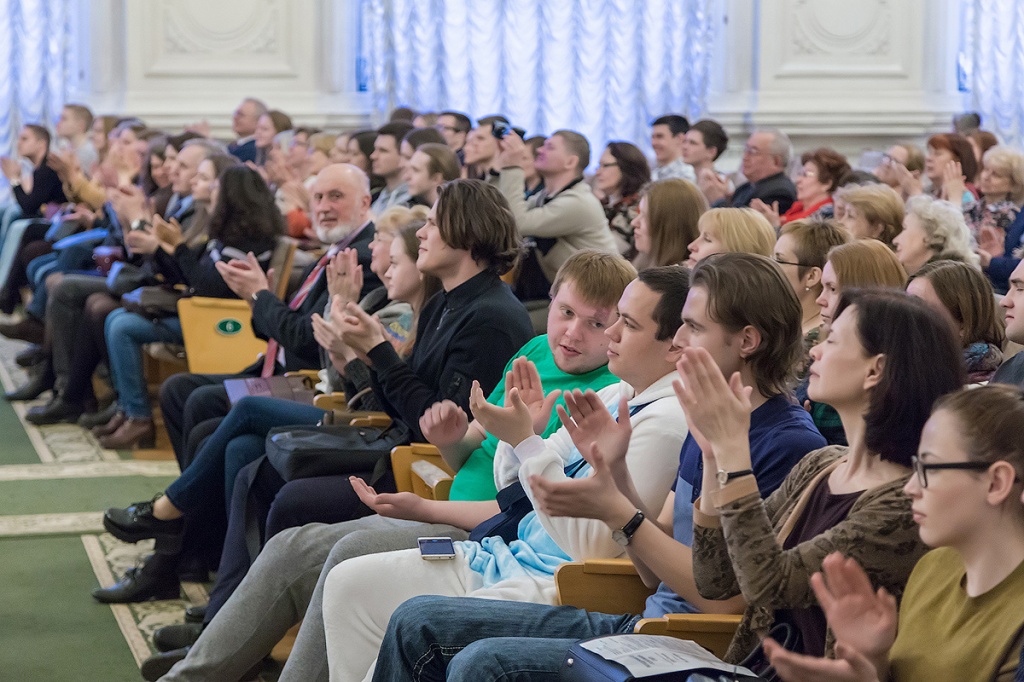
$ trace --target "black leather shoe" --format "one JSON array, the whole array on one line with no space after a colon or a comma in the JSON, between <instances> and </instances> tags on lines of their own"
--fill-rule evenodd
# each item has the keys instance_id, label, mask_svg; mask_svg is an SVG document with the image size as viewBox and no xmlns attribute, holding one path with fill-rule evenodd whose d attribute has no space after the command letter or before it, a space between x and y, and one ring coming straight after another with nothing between
<instances>
[{"instance_id":1,"label":"black leather shoe","mask_svg":"<svg viewBox=\"0 0 1024 682\"><path fill-rule=\"evenodd\" d=\"M44 392L53 388L55 379L48 362L46 366L38 371L33 373L27 383L21 387L13 391L4 394L4 398L9 401L22 401L33 400L39 397Z\"/></svg>"},{"instance_id":2,"label":"black leather shoe","mask_svg":"<svg viewBox=\"0 0 1024 682\"><path fill-rule=\"evenodd\" d=\"M117 412L118 408L117 400L114 400L105 408L96 412L91 412L82 414L77 423L84 428L88 429L107 424Z\"/></svg>"},{"instance_id":3,"label":"black leather shoe","mask_svg":"<svg viewBox=\"0 0 1024 682\"><path fill-rule=\"evenodd\" d=\"M110 508L104 513L103 521L105 529L123 542L134 543L144 539L154 538L159 542L162 550L169 554L176 553L180 548L184 519L180 518L172 520L158 520L153 515L153 501L136 502L127 508Z\"/></svg>"},{"instance_id":4,"label":"black leather shoe","mask_svg":"<svg viewBox=\"0 0 1024 682\"><path fill-rule=\"evenodd\" d=\"M18 322L4 322L0 323L0 334L10 339L22 340L35 344L42 344L44 339L45 329L43 322L31 316L27 316Z\"/></svg>"},{"instance_id":5,"label":"black leather shoe","mask_svg":"<svg viewBox=\"0 0 1024 682\"><path fill-rule=\"evenodd\" d=\"M17 354L15 358L16 364L21 367L26 368L33 366L44 360L47 356L47 352L42 345L34 345Z\"/></svg>"},{"instance_id":6,"label":"black leather shoe","mask_svg":"<svg viewBox=\"0 0 1024 682\"><path fill-rule=\"evenodd\" d=\"M84 411L83 405L65 402L62 397L58 396L44 406L37 406L29 409L25 417L26 421L38 425L45 425L63 423L75 423Z\"/></svg>"},{"instance_id":7,"label":"black leather shoe","mask_svg":"<svg viewBox=\"0 0 1024 682\"><path fill-rule=\"evenodd\" d=\"M92 591L92 597L103 603L134 603L155 600L177 599L180 594L180 587L173 568L173 561L168 562L168 558L160 555L151 555L139 566L130 568L116 585L108 588L97 588Z\"/></svg>"},{"instance_id":8,"label":"black leather shoe","mask_svg":"<svg viewBox=\"0 0 1024 682\"><path fill-rule=\"evenodd\" d=\"M195 605L185 608L185 623L192 623L201 624L205 619L207 609L206 605Z\"/></svg>"},{"instance_id":9,"label":"black leather shoe","mask_svg":"<svg viewBox=\"0 0 1024 682\"><path fill-rule=\"evenodd\" d=\"M143 662L140 671L144 679L150 682L155 682L167 674L174 665L186 657L190 647L184 647L179 649L163 652L153 655Z\"/></svg>"},{"instance_id":10,"label":"black leather shoe","mask_svg":"<svg viewBox=\"0 0 1024 682\"><path fill-rule=\"evenodd\" d=\"M158 651L167 652L185 648L195 643L198 639L203 629L202 624L188 623L160 627L154 632L153 641Z\"/></svg>"}]
</instances>

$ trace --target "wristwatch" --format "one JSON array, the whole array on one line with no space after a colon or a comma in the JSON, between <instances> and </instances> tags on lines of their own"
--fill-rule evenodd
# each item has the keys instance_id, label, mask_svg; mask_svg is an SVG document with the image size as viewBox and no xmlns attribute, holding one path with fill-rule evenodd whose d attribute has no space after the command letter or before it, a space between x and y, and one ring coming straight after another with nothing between
<instances>
[{"instance_id":1,"label":"wristwatch","mask_svg":"<svg viewBox=\"0 0 1024 682\"><path fill-rule=\"evenodd\" d=\"M753 470L749 469L735 472L727 472L723 469L719 469L717 472L717 480L720 486L724 486L731 480L740 477L753 474Z\"/></svg>"},{"instance_id":2,"label":"wristwatch","mask_svg":"<svg viewBox=\"0 0 1024 682\"><path fill-rule=\"evenodd\" d=\"M19 187L21 186L22 182L21 177L16 177L18 178L11 179L10 178L9 183L12 188Z\"/></svg>"},{"instance_id":3,"label":"wristwatch","mask_svg":"<svg viewBox=\"0 0 1024 682\"><path fill-rule=\"evenodd\" d=\"M139 218L131 221L130 226L131 231L135 231L147 229L153 225L147 220Z\"/></svg>"},{"instance_id":4,"label":"wristwatch","mask_svg":"<svg viewBox=\"0 0 1024 682\"><path fill-rule=\"evenodd\" d=\"M646 517L641 511L637 510L635 514L621 529L613 530L612 535L613 540L618 544L624 547L630 543L631 539Z\"/></svg>"}]
</instances>

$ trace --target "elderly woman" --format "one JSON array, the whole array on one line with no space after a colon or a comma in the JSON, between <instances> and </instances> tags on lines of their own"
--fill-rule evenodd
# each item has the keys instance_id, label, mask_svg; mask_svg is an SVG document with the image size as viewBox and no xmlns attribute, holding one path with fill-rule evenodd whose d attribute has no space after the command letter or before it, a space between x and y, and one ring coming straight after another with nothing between
<instances>
[{"instance_id":1,"label":"elderly woman","mask_svg":"<svg viewBox=\"0 0 1024 682\"><path fill-rule=\"evenodd\" d=\"M798 200L780 217L777 206L768 206L757 198L751 202L750 206L764 215L775 228L794 220L803 219L817 214L827 218L833 217L832 194L838 188L840 179L851 170L846 158L833 149L822 147L803 154L801 158L802 168L795 181Z\"/></svg>"},{"instance_id":2,"label":"elderly woman","mask_svg":"<svg viewBox=\"0 0 1024 682\"><path fill-rule=\"evenodd\" d=\"M902 232L893 240L897 257L909 275L913 275L926 263L937 260L958 260L975 266L979 266L979 257L973 252L970 233L959 207L949 202L935 199L924 194L910 199L907 203Z\"/></svg>"},{"instance_id":3,"label":"elderly woman","mask_svg":"<svg viewBox=\"0 0 1024 682\"><path fill-rule=\"evenodd\" d=\"M843 211L836 211L836 221L845 228L853 239L876 239L893 248L893 239L901 232L904 215L904 203L899 193L888 185L879 183L871 183L863 185L846 185L835 192L834 199L837 205L842 203Z\"/></svg>"},{"instance_id":4,"label":"elderly woman","mask_svg":"<svg viewBox=\"0 0 1024 682\"><path fill-rule=\"evenodd\" d=\"M964 217L975 239L982 241L981 229L992 228L984 237L987 244L995 243L1001 244L1009 227L1015 219L1024 200L1024 154L1006 146L998 146L990 149L984 153L978 187L981 196L979 200L966 203L963 207Z\"/></svg>"}]
</instances>

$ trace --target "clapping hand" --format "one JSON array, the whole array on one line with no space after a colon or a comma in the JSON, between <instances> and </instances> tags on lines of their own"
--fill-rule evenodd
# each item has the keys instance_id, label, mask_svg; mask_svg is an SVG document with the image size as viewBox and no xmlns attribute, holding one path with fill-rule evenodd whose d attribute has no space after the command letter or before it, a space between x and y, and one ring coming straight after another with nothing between
<instances>
[{"instance_id":1,"label":"clapping hand","mask_svg":"<svg viewBox=\"0 0 1024 682\"><path fill-rule=\"evenodd\" d=\"M21 178L21 164L15 159L5 156L0 158L0 169L7 178L12 181Z\"/></svg>"},{"instance_id":2,"label":"clapping hand","mask_svg":"<svg viewBox=\"0 0 1024 682\"><path fill-rule=\"evenodd\" d=\"M750 201L750 207L765 217L772 226L777 228L781 225L781 220L778 201L774 201L770 207L760 199L755 198Z\"/></svg>"},{"instance_id":3,"label":"clapping hand","mask_svg":"<svg viewBox=\"0 0 1024 682\"><path fill-rule=\"evenodd\" d=\"M534 434L532 416L529 408L519 395L519 389L513 388L508 391L504 406L500 407L487 402L479 382L474 380L470 396L470 407L475 419L482 425L487 432L514 447Z\"/></svg>"},{"instance_id":4,"label":"clapping hand","mask_svg":"<svg viewBox=\"0 0 1024 682\"><path fill-rule=\"evenodd\" d=\"M183 230L179 222L175 218L171 218L170 221L165 220L158 215L154 215L153 222L154 232L168 253L173 254L176 248L184 242Z\"/></svg>"},{"instance_id":5,"label":"clapping hand","mask_svg":"<svg viewBox=\"0 0 1024 682\"><path fill-rule=\"evenodd\" d=\"M419 423L421 431L428 442L440 448L449 447L459 442L466 436L469 426L468 417L464 410L451 400L443 400L430 406L420 418Z\"/></svg>"},{"instance_id":6,"label":"clapping hand","mask_svg":"<svg viewBox=\"0 0 1024 682\"><path fill-rule=\"evenodd\" d=\"M243 300L251 303L255 294L261 291L270 289L270 273L264 273L258 261L253 253L249 252L244 260L240 259L234 259L226 263L219 261L214 265L230 289Z\"/></svg>"},{"instance_id":7,"label":"clapping hand","mask_svg":"<svg viewBox=\"0 0 1024 682\"><path fill-rule=\"evenodd\" d=\"M959 207L962 203L966 188L965 180L960 162L953 160L949 160L942 169L942 182L941 195L943 199L952 203Z\"/></svg>"},{"instance_id":8,"label":"clapping hand","mask_svg":"<svg viewBox=\"0 0 1024 682\"><path fill-rule=\"evenodd\" d=\"M336 311L341 313L338 317L343 341L359 355L365 357L370 350L385 341L383 329L379 321L371 316L352 302L348 302L342 309L340 305L337 309L332 306L332 319L336 315Z\"/></svg>"},{"instance_id":9,"label":"clapping hand","mask_svg":"<svg viewBox=\"0 0 1024 682\"><path fill-rule=\"evenodd\" d=\"M1005 248L1005 233L998 228L992 225L982 225L979 229L977 251L983 268L988 268L992 258L1004 256Z\"/></svg>"},{"instance_id":10,"label":"clapping hand","mask_svg":"<svg viewBox=\"0 0 1024 682\"><path fill-rule=\"evenodd\" d=\"M559 418L577 449L593 465L590 458L595 451L608 467L621 473L620 468L625 466L625 458L632 433L627 399L623 396L619 403L619 419L616 421L596 393L590 389L584 393L578 389L564 394L567 410L561 406L557 407Z\"/></svg>"},{"instance_id":11,"label":"clapping hand","mask_svg":"<svg viewBox=\"0 0 1024 682\"><path fill-rule=\"evenodd\" d=\"M713 170L714 169L707 168L701 171L697 179L698 188L703 192L709 203L713 203L722 199L728 196L728 181Z\"/></svg>"},{"instance_id":12,"label":"clapping hand","mask_svg":"<svg viewBox=\"0 0 1024 682\"><path fill-rule=\"evenodd\" d=\"M919 175L916 175L907 169L905 165L892 159L890 163L900 184L900 188L904 195L908 197L923 194L923 186Z\"/></svg>"},{"instance_id":13,"label":"clapping hand","mask_svg":"<svg viewBox=\"0 0 1024 682\"><path fill-rule=\"evenodd\" d=\"M541 379L534 363L524 357L520 356L513 361L512 370L506 373L505 384L505 406L509 404L508 394L513 387L518 389L520 399L526 404L531 413L534 433L541 436L546 430L551 417L551 409L561 394L561 390L554 390L545 396Z\"/></svg>"},{"instance_id":14,"label":"clapping hand","mask_svg":"<svg viewBox=\"0 0 1024 682\"><path fill-rule=\"evenodd\" d=\"M770 638L766 638L762 644L765 653L779 677L786 682L879 682L880 677L878 671L868 658L841 643L837 643L834 650L836 658L832 659L814 657L789 651Z\"/></svg>"},{"instance_id":15,"label":"clapping hand","mask_svg":"<svg viewBox=\"0 0 1024 682\"><path fill-rule=\"evenodd\" d=\"M330 321L326 320L318 314L314 313L311 317L314 337L318 344L328 352L339 358L344 358L348 349L342 339L337 322L332 309L332 315Z\"/></svg>"},{"instance_id":16,"label":"clapping hand","mask_svg":"<svg viewBox=\"0 0 1024 682\"><path fill-rule=\"evenodd\" d=\"M362 267L358 262L358 252L354 249L345 249L329 260L326 266L328 289L333 305L334 301L339 301L342 308L348 303L354 303L358 301L363 284L363 274Z\"/></svg>"},{"instance_id":17,"label":"clapping hand","mask_svg":"<svg viewBox=\"0 0 1024 682\"><path fill-rule=\"evenodd\" d=\"M621 527L623 519L629 520L636 508L619 489L616 482L616 476L608 462L603 458L595 442L588 452L582 453L594 469L592 475L579 478L554 481L535 475L528 478L537 508L548 516L598 519L614 527Z\"/></svg>"}]
</instances>

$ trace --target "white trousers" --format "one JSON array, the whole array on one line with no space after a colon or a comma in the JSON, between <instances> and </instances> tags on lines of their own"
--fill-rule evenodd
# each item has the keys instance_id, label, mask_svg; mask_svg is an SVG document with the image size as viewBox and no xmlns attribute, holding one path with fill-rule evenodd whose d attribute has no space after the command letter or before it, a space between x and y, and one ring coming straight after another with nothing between
<instances>
[{"instance_id":1,"label":"white trousers","mask_svg":"<svg viewBox=\"0 0 1024 682\"><path fill-rule=\"evenodd\" d=\"M556 599L554 583L552 577L526 578L505 581L484 589L482 576L471 569L464 555L459 550L453 560L430 561L422 559L418 548L357 557L345 561L330 571L324 585L323 614L331 682L358 682L372 677L374 663L392 613L407 599L422 595L463 596L554 604Z\"/></svg>"}]
</instances>

